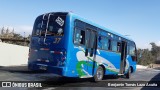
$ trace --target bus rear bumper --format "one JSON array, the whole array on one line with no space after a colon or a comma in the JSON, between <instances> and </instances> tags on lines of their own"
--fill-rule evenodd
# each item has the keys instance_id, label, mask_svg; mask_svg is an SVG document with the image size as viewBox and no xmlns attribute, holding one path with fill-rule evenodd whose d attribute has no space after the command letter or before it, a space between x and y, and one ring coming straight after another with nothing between
<instances>
[{"instance_id":1,"label":"bus rear bumper","mask_svg":"<svg viewBox=\"0 0 160 90\"><path fill-rule=\"evenodd\" d=\"M34 71L45 71L49 73L58 74L56 75L64 76L63 73L63 67L59 67L47 65L43 64L33 63L28 63L28 69Z\"/></svg>"},{"instance_id":2,"label":"bus rear bumper","mask_svg":"<svg viewBox=\"0 0 160 90\"><path fill-rule=\"evenodd\" d=\"M33 63L28 63L28 69L34 71L46 71L48 73L52 73L60 76L71 77L79 77L78 74L77 75L75 70L67 69L65 68L67 67L60 67L47 65L43 64ZM42 66L46 67L46 70L41 70L43 69L39 67Z\"/></svg>"}]
</instances>

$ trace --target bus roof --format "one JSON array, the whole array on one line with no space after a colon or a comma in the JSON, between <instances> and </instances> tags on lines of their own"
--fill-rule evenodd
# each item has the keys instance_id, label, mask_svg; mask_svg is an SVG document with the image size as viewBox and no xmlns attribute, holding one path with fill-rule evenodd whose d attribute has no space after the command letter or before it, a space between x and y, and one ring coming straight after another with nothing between
<instances>
[{"instance_id":1,"label":"bus roof","mask_svg":"<svg viewBox=\"0 0 160 90\"><path fill-rule=\"evenodd\" d=\"M73 13L69 12L68 14L71 16L76 18L87 23L99 28L109 32L116 35L128 40L135 42L133 40L127 37L116 32L107 28L103 26L101 26L91 21L81 17Z\"/></svg>"},{"instance_id":2,"label":"bus roof","mask_svg":"<svg viewBox=\"0 0 160 90\"><path fill-rule=\"evenodd\" d=\"M93 22L87 19L83 18L76 14L71 12L50 12L48 13L44 13L47 14L53 13L56 14L67 14L71 16L72 17L74 17L82 21L94 26L103 30L108 31L108 32L116 35L121 37L122 38L126 39L130 41L134 42L132 39L127 37L112 30L100 25ZM44 15L43 13L42 15Z\"/></svg>"}]
</instances>

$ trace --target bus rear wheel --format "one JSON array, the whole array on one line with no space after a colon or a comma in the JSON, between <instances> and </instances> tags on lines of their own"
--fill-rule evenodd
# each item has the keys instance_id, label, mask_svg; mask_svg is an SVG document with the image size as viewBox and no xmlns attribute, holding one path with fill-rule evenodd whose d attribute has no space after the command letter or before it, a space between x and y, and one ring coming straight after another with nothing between
<instances>
[{"instance_id":1,"label":"bus rear wheel","mask_svg":"<svg viewBox=\"0 0 160 90\"><path fill-rule=\"evenodd\" d=\"M128 80L131 76L131 68L129 68L128 73L127 71L126 77Z\"/></svg>"},{"instance_id":2,"label":"bus rear wheel","mask_svg":"<svg viewBox=\"0 0 160 90\"><path fill-rule=\"evenodd\" d=\"M104 75L104 71L102 67L100 66L99 66L94 76L94 80L95 82L98 81L102 80Z\"/></svg>"}]
</instances>

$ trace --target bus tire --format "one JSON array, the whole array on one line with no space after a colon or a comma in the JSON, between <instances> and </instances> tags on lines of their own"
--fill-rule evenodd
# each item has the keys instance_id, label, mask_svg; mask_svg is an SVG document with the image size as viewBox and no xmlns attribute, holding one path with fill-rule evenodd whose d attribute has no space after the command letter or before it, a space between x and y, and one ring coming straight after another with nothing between
<instances>
[{"instance_id":1,"label":"bus tire","mask_svg":"<svg viewBox=\"0 0 160 90\"><path fill-rule=\"evenodd\" d=\"M102 80L104 75L104 71L102 67L100 66L99 66L94 76L94 81L96 82Z\"/></svg>"},{"instance_id":2,"label":"bus tire","mask_svg":"<svg viewBox=\"0 0 160 90\"><path fill-rule=\"evenodd\" d=\"M128 79L130 79L131 75L131 69L130 67L126 75L127 80Z\"/></svg>"}]
</instances>

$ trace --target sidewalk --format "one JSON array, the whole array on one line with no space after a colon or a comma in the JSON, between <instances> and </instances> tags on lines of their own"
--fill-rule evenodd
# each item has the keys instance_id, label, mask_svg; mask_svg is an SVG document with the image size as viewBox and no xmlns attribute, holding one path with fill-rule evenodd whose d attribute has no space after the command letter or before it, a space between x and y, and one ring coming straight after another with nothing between
<instances>
[{"instance_id":1,"label":"sidewalk","mask_svg":"<svg viewBox=\"0 0 160 90\"><path fill-rule=\"evenodd\" d=\"M29 70L27 65L20 65L16 66L0 66L0 70L3 71L5 71L13 73L19 73L32 74L40 74L41 73L42 74L47 72L45 71L33 71Z\"/></svg>"},{"instance_id":2,"label":"sidewalk","mask_svg":"<svg viewBox=\"0 0 160 90\"><path fill-rule=\"evenodd\" d=\"M17 66L0 66L0 70L9 71L29 71L27 65L21 65Z\"/></svg>"}]
</instances>

